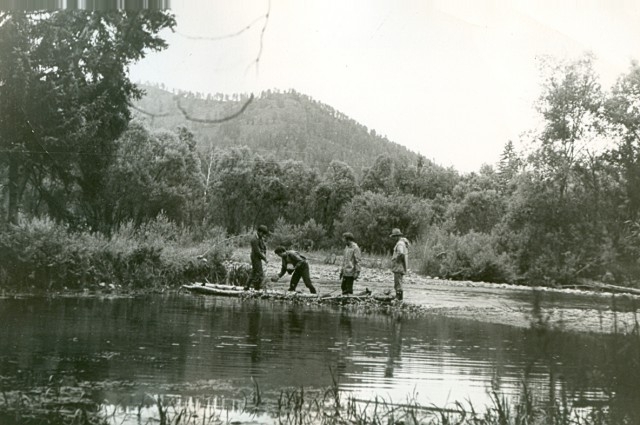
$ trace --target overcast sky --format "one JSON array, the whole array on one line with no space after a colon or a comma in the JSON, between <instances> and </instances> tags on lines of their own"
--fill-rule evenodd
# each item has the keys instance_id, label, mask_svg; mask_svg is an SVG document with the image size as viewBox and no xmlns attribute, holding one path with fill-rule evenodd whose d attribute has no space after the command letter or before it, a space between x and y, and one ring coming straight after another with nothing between
<instances>
[{"instance_id":1,"label":"overcast sky","mask_svg":"<svg viewBox=\"0 0 640 425\"><path fill-rule=\"evenodd\" d=\"M533 104L539 93L538 59L542 54L573 58L589 50L597 56L597 68L606 87L627 70L632 59L640 59L640 1L574 0L496 1L311 0L170 0L178 23L175 34L165 34L170 47L161 53L151 54L130 69L133 81L165 83L166 87L208 93L257 93L266 89L294 89L331 106L370 128L444 166L452 166L462 172L477 171L483 163L496 164L506 142L511 139L517 144L521 134L535 126L536 115Z\"/></svg>"}]
</instances>

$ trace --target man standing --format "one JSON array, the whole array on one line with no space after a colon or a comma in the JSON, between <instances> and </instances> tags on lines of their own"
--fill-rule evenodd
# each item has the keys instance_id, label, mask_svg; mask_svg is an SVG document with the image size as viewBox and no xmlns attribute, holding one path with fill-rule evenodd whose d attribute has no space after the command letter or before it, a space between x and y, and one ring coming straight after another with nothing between
<instances>
[{"instance_id":1,"label":"man standing","mask_svg":"<svg viewBox=\"0 0 640 425\"><path fill-rule=\"evenodd\" d=\"M342 265L340 273L342 294L344 295L353 294L353 281L358 279L360 271L361 253L359 246L355 243L353 233L347 232L343 234L343 240L346 244L343 255Z\"/></svg>"},{"instance_id":2,"label":"man standing","mask_svg":"<svg viewBox=\"0 0 640 425\"><path fill-rule=\"evenodd\" d=\"M392 271L394 275L394 287L396 294L396 298L399 300L403 300L403 278L408 269L408 241L403 236L399 228L393 228L390 237L394 238L395 244L392 257Z\"/></svg>"},{"instance_id":3,"label":"man standing","mask_svg":"<svg viewBox=\"0 0 640 425\"><path fill-rule=\"evenodd\" d=\"M280 246L275 249L275 253L282 258L282 269L277 277L272 277L271 282L277 282L286 272L292 273L289 290L294 292L301 277L305 285L310 291L311 294L316 294L316 290L311 282L308 262L304 256L293 250L285 250L284 247Z\"/></svg>"},{"instance_id":4,"label":"man standing","mask_svg":"<svg viewBox=\"0 0 640 425\"><path fill-rule=\"evenodd\" d=\"M244 289L248 290L252 285L254 289L258 290L262 288L262 283L264 279L264 271L262 261L267 263L265 239L268 234L268 229L265 225L260 225L257 230L256 234L251 238L251 253L250 255L252 270L250 277Z\"/></svg>"}]
</instances>

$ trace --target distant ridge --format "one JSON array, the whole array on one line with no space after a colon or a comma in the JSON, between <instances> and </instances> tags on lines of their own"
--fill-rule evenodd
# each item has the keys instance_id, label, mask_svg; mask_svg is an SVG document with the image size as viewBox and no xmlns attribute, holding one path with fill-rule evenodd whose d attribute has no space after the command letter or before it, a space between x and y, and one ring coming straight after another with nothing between
<instances>
[{"instance_id":1,"label":"distant ridge","mask_svg":"<svg viewBox=\"0 0 640 425\"><path fill-rule=\"evenodd\" d=\"M146 92L142 99L134 103L134 113L147 121L152 128L174 129L180 125L185 125L196 135L199 149L206 151L213 147L217 149L235 146L245 146L265 156L270 154L279 159L290 159L302 161L322 171L335 159L349 164L358 175L366 168L371 166L379 155L384 154L398 162L416 164L419 155L387 139L331 107L293 90L282 92L268 90L255 97L243 113L232 119L219 124L203 124L187 120L177 107L176 99L190 117L215 120L234 114L247 102L249 95L205 94L186 92L172 93L158 86L138 85Z\"/></svg>"}]
</instances>

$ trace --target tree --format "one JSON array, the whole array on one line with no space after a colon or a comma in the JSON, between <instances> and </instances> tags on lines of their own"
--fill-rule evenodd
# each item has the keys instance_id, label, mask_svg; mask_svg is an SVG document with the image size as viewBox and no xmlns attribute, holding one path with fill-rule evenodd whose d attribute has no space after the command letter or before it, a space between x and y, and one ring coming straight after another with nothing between
<instances>
[{"instance_id":1,"label":"tree","mask_svg":"<svg viewBox=\"0 0 640 425\"><path fill-rule=\"evenodd\" d=\"M433 212L427 200L419 199L411 195L398 194L388 195L368 191L357 195L344 206L336 223L335 231L336 235L348 231L353 233L360 246L367 251L380 253L389 251L392 247L389 235L392 228L397 227L410 237L416 237L430 224L433 217Z\"/></svg>"},{"instance_id":2,"label":"tree","mask_svg":"<svg viewBox=\"0 0 640 425\"><path fill-rule=\"evenodd\" d=\"M130 220L139 225L155 217L162 211L168 219L179 223L192 222L194 217L202 215L197 211L204 188L204 177L201 171L199 159L190 140L191 134L180 128L177 134L165 131L152 132L142 124L134 121L117 141L117 148L114 162L109 167L104 209L106 218L104 231L108 233L113 227Z\"/></svg>"},{"instance_id":3,"label":"tree","mask_svg":"<svg viewBox=\"0 0 640 425\"><path fill-rule=\"evenodd\" d=\"M282 172L280 166L271 156L264 159L260 156L256 156L251 168L252 179L249 183L248 194L248 202L250 206L250 220L247 224L254 227L260 224L270 224L278 218L287 201L287 193L285 185L282 178Z\"/></svg>"},{"instance_id":4,"label":"tree","mask_svg":"<svg viewBox=\"0 0 640 425\"><path fill-rule=\"evenodd\" d=\"M505 212L505 199L494 189L468 192L460 202L452 202L449 206L447 215L453 222L454 229L461 234L465 234L472 231L489 234L496 224L500 222Z\"/></svg>"},{"instance_id":5,"label":"tree","mask_svg":"<svg viewBox=\"0 0 640 425\"><path fill-rule=\"evenodd\" d=\"M109 11L60 10L52 12L13 12L0 14L0 126L0 148L8 154L3 156L7 164L9 195L7 214L9 222L16 223L24 189L27 184L34 185L47 204L49 213L58 219L84 221L93 228L98 228L101 221L107 170L115 152L115 140L125 129L130 119L129 103L142 94L128 78L128 64L142 58L147 50L160 50L166 47L165 41L156 35L164 28L173 28L175 20L168 12L153 10L139 12ZM88 212L86 217L76 217L79 211Z\"/></svg>"},{"instance_id":6,"label":"tree","mask_svg":"<svg viewBox=\"0 0 640 425\"><path fill-rule=\"evenodd\" d=\"M593 67L593 58L588 54L572 62L544 62L545 81L538 107L544 121L542 129L537 137L535 150L526 163L530 170L516 178L517 185L508 203L504 224L501 230L506 249L512 252L521 272L531 279L543 283L570 283L580 276L601 274L608 261L605 248L609 243L606 214L612 207L602 195L609 180L603 171L602 142L607 138L601 112L604 97Z\"/></svg>"},{"instance_id":7,"label":"tree","mask_svg":"<svg viewBox=\"0 0 640 425\"><path fill-rule=\"evenodd\" d=\"M238 233L242 228L252 222L253 214L250 208L252 202L249 198L252 184L252 165L256 156L246 147L217 151L214 155L211 172L212 177L209 183L210 198L208 208L210 221L216 222L223 226L231 233Z\"/></svg>"},{"instance_id":8,"label":"tree","mask_svg":"<svg viewBox=\"0 0 640 425\"><path fill-rule=\"evenodd\" d=\"M498 166L498 174L502 190L506 191L509 185L518 174L522 165L522 161L516 152L512 141L510 140L505 144Z\"/></svg>"},{"instance_id":9,"label":"tree","mask_svg":"<svg viewBox=\"0 0 640 425\"><path fill-rule=\"evenodd\" d=\"M491 165L484 164L478 172L471 172L461 177L451 192L451 193L455 201L462 201L470 192L486 191L490 190L497 191L500 189L500 181L499 176L495 171Z\"/></svg>"},{"instance_id":10,"label":"tree","mask_svg":"<svg viewBox=\"0 0 640 425\"><path fill-rule=\"evenodd\" d=\"M600 84L593 68L593 58L590 54L573 61L561 62L548 60L542 64L545 77L542 94L538 103L538 109L544 120L544 127L538 138L540 145L529 161L540 175L554 184L561 199L571 183L572 174L594 150L595 143L600 128L599 113L603 100Z\"/></svg>"},{"instance_id":11,"label":"tree","mask_svg":"<svg viewBox=\"0 0 640 425\"><path fill-rule=\"evenodd\" d=\"M429 162L414 169L403 165L396 166L395 175L395 185L401 192L414 195L414 196L425 199L435 199L439 197L446 197L450 195L460 178L457 172L452 168L445 168Z\"/></svg>"},{"instance_id":12,"label":"tree","mask_svg":"<svg viewBox=\"0 0 640 425\"><path fill-rule=\"evenodd\" d=\"M626 211L626 219L636 221L640 220L640 169L640 66L637 62L633 62L628 73L619 78L605 104L605 114L607 119L613 126L612 130L616 137L617 144L611 153L611 158L616 168L620 173L619 179L624 189L626 197L625 205L621 205Z\"/></svg>"},{"instance_id":13,"label":"tree","mask_svg":"<svg viewBox=\"0 0 640 425\"><path fill-rule=\"evenodd\" d=\"M387 155L379 155L376 159L372 167L366 170L363 177L360 185L362 190L386 193L391 193L394 188L394 164L392 159Z\"/></svg>"},{"instance_id":14,"label":"tree","mask_svg":"<svg viewBox=\"0 0 640 425\"><path fill-rule=\"evenodd\" d=\"M316 209L318 216L318 221L330 234L334 226L334 221L337 217L342 207L356 195L358 187L355 175L351 167L345 163L340 161L334 160L330 164L324 176L322 182L315 188L315 199Z\"/></svg>"},{"instance_id":15,"label":"tree","mask_svg":"<svg viewBox=\"0 0 640 425\"><path fill-rule=\"evenodd\" d=\"M304 162L291 160L281 163L282 180L286 191L286 202L280 214L290 223L299 225L305 223L309 218L314 216L315 211L314 204L314 190L318 186L320 179L317 171L308 167Z\"/></svg>"}]
</instances>

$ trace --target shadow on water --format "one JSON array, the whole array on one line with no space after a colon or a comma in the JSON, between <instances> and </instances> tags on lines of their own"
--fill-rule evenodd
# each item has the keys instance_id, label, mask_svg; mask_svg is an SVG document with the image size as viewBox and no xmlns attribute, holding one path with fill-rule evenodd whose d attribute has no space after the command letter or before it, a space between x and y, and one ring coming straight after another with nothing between
<instances>
[{"instance_id":1,"label":"shadow on water","mask_svg":"<svg viewBox=\"0 0 640 425\"><path fill-rule=\"evenodd\" d=\"M432 316L417 317L350 311L336 306L294 305L262 300L242 300L175 295L142 297L131 299L30 299L0 300L0 389L6 396L0 412L4 412L17 392L30 393L33 400L38 396L58 394L58 399L71 401L78 393L90 409L118 420L157 417L164 407L168 413L214 418L225 415L241 422L267 417L265 412L298 407L311 400L327 403L327 388L333 388L332 404L358 412L358 400L386 400L388 406L410 400L409 406L451 406L464 401L476 406L509 406L502 398L544 407L546 414L561 417L581 408L606 413L621 423L640 423L640 338L637 325L630 334L598 335L568 333L551 327L542 307L546 301L543 296L534 296L530 314L532 325L526 329Z\"/></svg>"}]
</instances>

